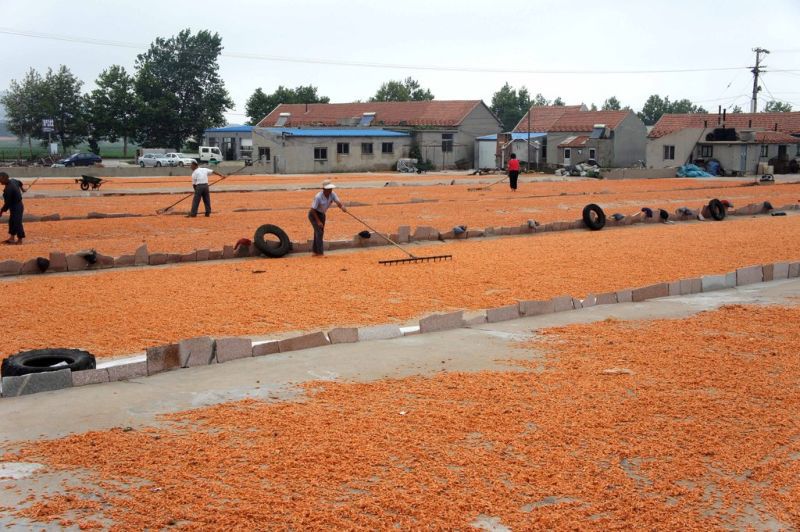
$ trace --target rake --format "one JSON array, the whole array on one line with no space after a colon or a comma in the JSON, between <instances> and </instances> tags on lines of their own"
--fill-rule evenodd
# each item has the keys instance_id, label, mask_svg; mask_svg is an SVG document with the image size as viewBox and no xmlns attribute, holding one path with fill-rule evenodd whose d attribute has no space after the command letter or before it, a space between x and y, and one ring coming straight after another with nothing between
<instances>
[{"instance_id":1,"label":"rake","mask_svg":"<svg viewBox=\"0 0 800 532\"><path fill-rule=\"evenodd\" d=\"M349 211L343 211L347 214L396 247L409 257L404 259L383 260L379 261L379 264L390 265L410 263L433 262L444 261L452 259L452 255L418 256L411 253L388 237L382 234Z\"/></svg>"},{"instance_id":2,"label":"rake","mask_svg":"<svg viewBox=\"0 0 800 532\"><path fill-rule=\"evenodd\" d=\"M193 197L194 193L190 193L169 206L165 208L156 210L156 214L159 215L164 214L180 203L191 197ZM215 184L218 183L231 176L241 171L249 165L246 165L238 169L233 172L228 173L227 175L223 174L222 173L223 177L209 184L209 188Z\"/></svg>"},{"instance_id":3,"label":"rake","mask_svg":"<svg viewBox=\"0 0 800 532\"><path fill-rule=\"evenodd\" d=\"M498 180L484 187L478 187L468 188L467 191L478 191L487 190L493 186L500 183L509 177L506 175L499 180Z\"/></svg>"}]
</instances>

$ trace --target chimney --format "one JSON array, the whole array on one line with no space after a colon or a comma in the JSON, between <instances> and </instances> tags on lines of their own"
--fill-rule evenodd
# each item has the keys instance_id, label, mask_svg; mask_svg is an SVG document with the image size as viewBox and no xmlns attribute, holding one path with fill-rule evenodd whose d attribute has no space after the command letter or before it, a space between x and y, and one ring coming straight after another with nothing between
<instances>
[{"instance_id":1,"label":"chimney","mask_svg":"<svg viewBox=\"0 0 800 532\"><path fill-rule=\"evenodd\" d=\"M724 128L726 117L726 115L727 109L724 109L723 111L722 118L722 122Z\"/></svg>"},{"instance_id":2,"label":"chimney","mask_svg":"<svg viewBox=\"0 0 800 532\"><path fill-rule=\"evenodd\" d=\"M718 107L718 126L721 125L721 120L722 108L720 104Z\"/></svg>"},{"instance_id":3,"label":"chimney","mask_svg":"<svg viewBox=\"0 0 800 532\"><path fill-rule=\"evenodd\" d=\"M748 122L748 128L752 128L752 119L749 119Z\"/></svg>"}]
</instances>

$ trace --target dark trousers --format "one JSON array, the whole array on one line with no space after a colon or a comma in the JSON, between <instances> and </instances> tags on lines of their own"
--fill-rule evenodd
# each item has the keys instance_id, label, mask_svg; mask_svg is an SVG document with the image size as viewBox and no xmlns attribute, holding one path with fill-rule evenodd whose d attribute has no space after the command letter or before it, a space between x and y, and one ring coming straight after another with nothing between
<instances>
[{"instance_id":1,"label":"dark trousers","mask_svg":"<svg viewBox=\"0 0 800 532\"><path fill-rule=\"evenodd\" d=\"M9 207L9 235L14 236L21 239L26 237L23 225L23 219L24 207L22 203L20 203Z\"/></svg>"},{"instance_id":2,"label":"dark trousers","mask_svg":"<svg viewBox=\"0 0 800 532\"><path fill-rule=\"evenodd\" d=\"M308 218L313 228L314 236L312 250L315 254L323 255L324 247L324 243L323 239L324 235L324 226L326 218L325 214L318 211L315 213L323 225L318 225L314 216L315 209L309 209Z\"/></svg>"},{"instance_id":3,"label":"dark trousers","mask_svg":"<svg viewBox=\"0 0 800 532\"><path fill-rule=\"evenodd\" d=\"M209 216L211 212L211 207L209 185L207 184L197 184L195 187L190 216L196 216L201 198L205 208L205 215Z\"/></svg>"},{"instance_id":4,"label":"dark trousers","mask_svg":"<svg viewBox=\"0 0 800 532\"><path fill-rule=\"evenodd\" d=\"M519 174L519 171L509 171L508 174L510 182L510 187L513 191L517 189L517 182Z\"/></svg>"}]
</instances>

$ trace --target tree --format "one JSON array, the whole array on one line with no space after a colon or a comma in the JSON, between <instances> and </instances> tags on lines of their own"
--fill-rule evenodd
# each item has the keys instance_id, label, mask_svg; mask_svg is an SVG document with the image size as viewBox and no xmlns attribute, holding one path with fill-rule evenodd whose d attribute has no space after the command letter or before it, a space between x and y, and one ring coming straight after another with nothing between
<instances>
[{"instance_id":1,"label":"tree","mask_svg":"<svg viewBox=\"0 0 800 532\"><path fill-rule=\"evenodd\" d=\"M418 82L410 77L400 81L392 80L382 84L374 96L369 100L374 102L399 101L420 101L433 100L434 96L429 89L423 89Z\"/></svg>"},{"instance_id":2,"label":"tree","mask_svg":"<svg viewBox=\"0 0 800 532\"><path fill-rule=\"evenodd\" d=\"M555 106L564 106L566 105L564 101L560 98L562 97L557 97L553 100L552 105Z\"/></svg>"},{"instance_id":3,"label":"tree","mask_svg":"<svg viewBox=\"0 0 800 532\"><path fill-rule=\"evenodd\" d=\"M88 126L86 110L86 102L81 90L84 83L74 76L68 68L62 65L56 72L49 68L44 78L42 94L43 98L42 104L43 118L53 118L55 134L59 139L65 152L71 147L77 146L86 139L88 132ZM37 136L42 139L48 138L47 134L40 132Z\"/></svg>"},{"instance_id":4,"label":"tree","mask_svg":"<svg viewBox=\"0 0 800 532\"><path fill-rule=\"evenodd\" d=\"M98 76L96 82L97 88L87 95L87 110L92 129L91 138L95 140L104 139L113 142L123 138L123 155L127 156L128 139L134 136L136 132L135 122L136 114L136 96L134 90L134 80L121 65L112 65Z\"/></svg>"},{"instance_id":5,"label":"tree","mask_svg":"<svg viewBox=\"0 0 800 532\"><path fill-rule=\"evenodd\" d=\"M601 110L606 111L614 111L621 110L622 108L621 104L618 99L614 95L604 101L602 105Z\"/></svg>"},{"instance_id":6,"label":"tree","mask_svg":"<svg viewBox=\"0 0 800 532\"><path fill-rule=\"evenodd\" d=\"M589 111L598 111L596 104L592 103L590 107L589 106Z\"/></svg>"},{"instance_id":7,"label":"tree","mask_svg":"<svg viewBox=\"0 0 800 532\"><path fill-rule=\"evenodd\" d=\"M511 131L530 108L531 104L530 96L528 90L523 86L518 91L514 89L506 82L502 88L492 96L491 109L498 117L502 123L504 131Z\"/></svg>"},{"instance_id":8,"label":"tree","mask_svg":"<svg viewBox=\"0 0 800 532\"><path fill-rule=\"evenodd\" d=\"M792 112L792 105L788 103L775 100L771 100L766 103L765 107L764 112Z\"/></svg>"},{"instance_id":9,"label":"tree","mask_svg":"<svg viewBox=\"0 0 800 532\"><path fill-rule=\"evenodd\" d=\"M674 114L701 113L708 113L702 106L697 106L687 99L677 100L671 103L668 97L661 98L657 93L649 97L645 103L641 111L637 114L646 125L652 125L656 123L663 114L673 113Z\"/></svg>"},{"instance_id":10,"label":"tree","mask_svg":"<svg viewBox=\"0 0 800 532\"><path fill-rule=\"evenodd\" d=\"M532 105L535 106L548 106L550 105L550 101L545 98L541 93L537 93L537 95L533 98Z\"/></svg>"},{"instance_id":11,"label":"tree","mask_svg":"<svg viewBox=\"0 0 800 532\"><path fill-rule=\"evenodd\" d=\"M189 137L200 139L207 128L225 124L224 112L234 106L219 74L218 58L222 50L221 36L203 29L194 35L187 29L168 39L158 37L146 52L137 56L134 87L137 99L137 140L145 146L164 146L179 150Z\"/></svg>"},{"instance_id":12,"label":"tree","mask_svg":"<svg viewBox=\"0 0 800 532\"><path fill-rule=\"evenodd\" d=\"M42 113L40 103L42 99L43 83L43 78L37 71L31 68L20 82L12 79L9 88L0 100L6 111L6 124L9 130L22 140L27 139L31 156L33 155L32 146L32 137L41 127Z\"/></svg>"},{"instance_id":13,"label":"tree","mask_svg":"<svg viewBox=\"0 0 800 532\"><path fill-rule=\"evenodd\" d=\"M277 107L281 103L289 104L306 103L328 103L330 99L324 96L317 95L317 88L311 85L305 86L299 86L293 89L280 85L272 94L265 94L260 87L256 89L247 101L245 111L248 118L248 125L255 125Z\"/></svg>"},{"instance_id":14,"label":"tree","mask_svg":"<svg viewBox=\"0 0 800 532\"><path fill-rule=\"evenodd\" d=\"M735 105L732 110L731 112L734 113L738 114L743 112L742 108L740 106L736 105Z\"/></svg>"}]
</instances>

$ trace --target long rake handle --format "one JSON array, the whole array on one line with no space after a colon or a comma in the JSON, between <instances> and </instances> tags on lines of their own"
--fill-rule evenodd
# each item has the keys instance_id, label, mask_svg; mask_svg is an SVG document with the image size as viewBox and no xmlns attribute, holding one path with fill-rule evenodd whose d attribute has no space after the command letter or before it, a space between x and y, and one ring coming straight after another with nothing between
<instances>
[{"instance_id":1,"label":"long rake handle","mask_svg":"<svg viewBox=\"0 0 800 532\"><path fill-rule=\"evenodd\" d=\"M169 206L163 209L158 210L156 214L161 214L166 212L171 209L175 206L189 198L193 196L194 192L185 196ZM246 165L226 175L222 173L223 177L209 184L209 188L210 187L219 182L222 181L230 176L239 172L248 166Z\"/></svg>"},{"instance_id":2,"label":"long rake handle","mask_svg":"<svg viewBox=\"0 0 800 532\"><path fill-rule=\"evenodd\" d=\"M417 257L406 250L401 246L372 227L364 221L359 218L353 214L349 210L344 212L349 215L362 224L380 236L399 249L404 253L413 259L417 259Z\"/></svg>"}]
</instances>

